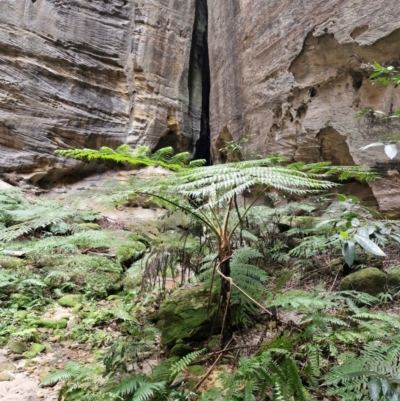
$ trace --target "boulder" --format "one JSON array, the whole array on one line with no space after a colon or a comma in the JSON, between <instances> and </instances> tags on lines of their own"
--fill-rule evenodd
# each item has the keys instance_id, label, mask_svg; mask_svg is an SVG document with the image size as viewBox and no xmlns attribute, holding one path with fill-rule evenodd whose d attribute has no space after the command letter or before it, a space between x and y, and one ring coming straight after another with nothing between
<instances>
[{"instance_id":1,"label":"boulder","mask_svg":"<svg viewBox=\"0 0 400 401\"><path fill-rule=\"evenodd\" d=\"M57 300L57 303L61 306L66 307L70 307L74 308L77 305L81 303L82 299L82 295L76 294L67 294Z\"/></svg>"},{"instance_id":2,"label":"boulder","mask_svg":"<svg viewBox=\"0 0 400 401\"><path fill-rule=\"evenodd\" d=\"M10 342L8 345L9 350L15 354L23 354L28 349L26 344L24 342L18 341L12 341L14 342Z\"/></svg>"},{"instance_id":3,"label":"boulder","mask_svg":"<svg viewBox=\"0 0 400 401\"><path fill-rule=\"evenodd\" d=\"M387 286L387 275L382 271L373 267L369 267L358 271L347 276L341 281L340 286L340 290L344 291L349 290L354 290L367 293L371 295L375 296L380 293L386 292Z\"/></svg>"},{"instance_id":4,"label":"boulder","mask_svg":"<svg viewBox=\"0 0 400 401\"><path fill-rule=\"evenodd\" d=\"M397 268L393 267L388 271L387 276L388 287L390 292L394 294L398 293L400 290L400 270L397 266Z\"/></svg>"},{"instance_id":5,"label":"boulder","mask_svg":"<svg viewBox=\"0 0 400 401\"><path fill-rule=\"evenodd\" d=\"M201 285L197 284L188 288L178 290L168 299L161 305L159 310L151 316L151 319L157 321L157 325L161 330L161 344L172 347L180 340L199 340L204 339L211 335L213 328L216 330L220 328L220 319L218 319L214 325L214 321L218 307L216 301L218 297L214 296L210 306L209 303L209 290L205 288Z\"/></svg>"}]
</instances>

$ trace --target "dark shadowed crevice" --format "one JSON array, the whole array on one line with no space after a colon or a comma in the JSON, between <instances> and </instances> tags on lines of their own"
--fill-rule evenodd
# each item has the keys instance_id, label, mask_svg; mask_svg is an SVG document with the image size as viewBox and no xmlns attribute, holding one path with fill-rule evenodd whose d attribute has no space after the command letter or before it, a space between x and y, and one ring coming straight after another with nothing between
<instances>
[{"instance_id":1,"label":"dark shadowed crevice","mask_svg":"<svg viewBox=\"0 0 400 401\"><path fill-rule=\"evenodd\" d=\"M207 159L207 164L211 164L209 109L210 105L210 73L208 49L208 17L207 0L196 0L196 6L195 19L193 31L188 80L189 94L189 116L191 121L191 125L193 142L193 154L195 159Z\"/></svg>"}]
</instances>

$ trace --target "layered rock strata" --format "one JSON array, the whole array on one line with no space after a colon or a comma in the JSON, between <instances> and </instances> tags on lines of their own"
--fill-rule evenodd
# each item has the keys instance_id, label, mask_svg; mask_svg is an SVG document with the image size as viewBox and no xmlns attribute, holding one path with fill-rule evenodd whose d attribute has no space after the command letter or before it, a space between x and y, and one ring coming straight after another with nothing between
<instances>
[{"instance_id":1,"label":"layered rock strata","mask_svg":"<svg viewBox=\"0 0 400 401\"><path fill-rule=\"evenodd\" d=\"M195 0L147 0L143 2L128 0L25 0L21 1L3 0L0 7L0 172L34 173L35 180L55 178L77 164L55 158L52 154L56 148L97 148L101 146L116 146L122 143L156 145L162 137L171 137L177 147L187 148L191 140L192 123L189 112L188 72L195 11Z\"/></svg>"}]
</instances>

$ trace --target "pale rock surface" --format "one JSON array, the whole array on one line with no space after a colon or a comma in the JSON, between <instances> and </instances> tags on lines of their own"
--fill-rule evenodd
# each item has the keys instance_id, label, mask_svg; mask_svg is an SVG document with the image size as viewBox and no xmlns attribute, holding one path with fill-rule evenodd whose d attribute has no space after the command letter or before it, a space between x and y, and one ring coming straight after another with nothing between
<instances>
[{"instance_id":1,"label":"pale rock surface","mask_svg":"<svg viewBox=\"0 0 400 401\"><path fill-rule=\"evenodd\" d=\"M360 147L380 139L389 128L372 118L354 119L355 114L363 108L373 108L387 113L400 108L400 87L373 85L368 80L374 60L386 65L400 62L400 7L396 0L373 2L350 0L275 1L271 0L216 0L209 3L209 38L211 82L211 96L210 117L214 160L221 157L218 151L225 141L238 140L248 133L253 135L245 151L249 154L283 154L294 160L312 162L327 160L335 164L362 164L374 167L386 174L389 167L391 176L371 185L382 211L398 209L399 156L390 163L381 147L361 152Z\"/></svg>"}]
</instances>

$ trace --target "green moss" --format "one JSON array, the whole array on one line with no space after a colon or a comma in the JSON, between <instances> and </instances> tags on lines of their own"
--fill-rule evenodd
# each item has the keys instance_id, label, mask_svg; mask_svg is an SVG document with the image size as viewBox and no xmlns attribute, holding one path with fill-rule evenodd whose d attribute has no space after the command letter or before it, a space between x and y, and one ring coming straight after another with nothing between
<instances>
[{"instance_id":1,"label":"green moss","mask_svg":"<svg viewBox=\"0 0 400 401\"><path fill-rule=\"evenodd\" d=\"M5 256L0 256L0 267L2 267L8 269L17 270L21 268L26 267L27 263L26 260L17 257Z\"/></svg>"},{"instance_id":2,"label":"green moss","mask_svg":"<svg viewBox=\"0 0 400 401\"><path fill-rule=\"evenodd\" d=\"M106 298L112 292L117 291L120 287L120 279L122 275L122 267L117 261L98 256L86 255L73 255L68 257L62 256L52 262L57 265L57 269L66 273L70 279L70 281L90 298ZM51 267L47 267L42 270L50 272L55 269Z\"/></svg>"},{"instance_id":3,"label":"green moss","mask_svg":"<svg viewBox=\"0 0 400 401\"><path fill-rule=\"evenodd\" d=\"M82 309L83 308L83 304L79 303L75 305L72 311L75 314L79 313Z\"/></svg>"},{"instance_id":4,"label":"green moss","mask_svg":"<svg viewBox=\"0 0 400 401\"><path fill-rule=\"evenodd\" d=\"M32 343L30 351L24 353L24 356L27 358L31 359L35 357L38 354L42 352L46 349L46 346L42 344L36 343Z\"/></svg>"},{"instance_id":5,"label":"green moss","mask_svg":"<svg viewBox=\"0 0 400 401\"><path fill-rule=\"evenodd\" d=\"M28 349L26 344L24 342L18 341L13 341L8 344L8 349L9 347L10 351L16 354L23 354Z\"/></svg>"},{"instance_id":6,"label":"green moss","mask_svg":"<svg viewBox=\"0 0 400 401\"><path fill-rule=\"evenodd\" d=\"M194 366L189 366L188 369L189 373L193 376L199 377L203 375L205 372L204 368L200 365L192 365Z\"/></svg>"},{"instance_id":7,"label":"green moss","mask_svg":"<svg viewBox=\"0 0 400 401\"><path fill-rule=\"evenodd\" d=\"M367 293L374 296L382 292L386 292L387 278L385 273L378 269L373 267L370 267L365 269L358 271L349 275L342 280L340 284L340 290L344 291L347 290L354 290Z\"/></svg>"},{"instance_id":8,"label":"green moss","mask_svg":"<svg viewBox=\"0 0 400 401\"><path fill-rule=\"evenodd\" d=\"M160 310L152 316L153 320L158 320L157 324L161 331L161 340L163 345L172 346L180 339L203 339L209 336L213 326L215 314L217 310L215 298L210 306L208 305L209 297L209 291L198 285L184 290L181 289L173 294L173 296L161 305ZM214 328L218 331L218 321Z\"/></svg>"},{"instance_id":9,"label":"green moss","mask_svg":"<svg viewBox=\"0 0 400 401\"><path fill-rule=\"evenodd\" d=\"M182 357L185 356L193 351L193 348L186 344L178 343L174 345L170 351L170 355L173 356L178 356Z\"/></svg>"},{"instance_id":10,"label":"green moss","mask_svg":"<svg viewBox=\"0 0 400 401\"><path fill-rule=\"evenodd\" d=\"M387 280L389 292L394 293L398 293L400 290L400 267L393 267L388 271Z\"/></svg>"},{"instance_id":11,"label":"green moss","mask_svg":"<svg viewBox=\"0 0 400 401\"><path fill-rule=\"evenodd\" d=\"M50 319L43 318L32 322L32 326L45 327L43 328L54 329L63 329L67 327L67 320L65 319L54 320Z\"/></svg>"},{"instance_id":12,"label":"green moss","mask_svg":"<svg viewBox=\"0 0 400 401\"><path fill-rule=\"evenodd\" d=\"M220 345L220 340L221 340L219 335L215 336L213 336L207 344L207 348L211 351L216 351L219 349Z\"/></svg>"},{"instance_id":13,"label":"green moss","mask_svg":"<svg viewBox=\"0 0 400 401\"><path fill-rule=\"evenodd\" d=\"M67 294L57 300L57 302L60 306L67 307L74 307L82 301L82 295L76 294Z\"/></svg>"},{"instance_id":14,"label":"green moss","mask_svg":"<svg viewBox=\"0 0 400 401\"><path fill-rule=\"evenodd\" d=\"M27 311L23 310L19 311L18 310L15 314L15 317L19 320L23 320L27 317L28 313Z\"/></svg>"}]
</instances>

